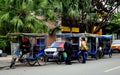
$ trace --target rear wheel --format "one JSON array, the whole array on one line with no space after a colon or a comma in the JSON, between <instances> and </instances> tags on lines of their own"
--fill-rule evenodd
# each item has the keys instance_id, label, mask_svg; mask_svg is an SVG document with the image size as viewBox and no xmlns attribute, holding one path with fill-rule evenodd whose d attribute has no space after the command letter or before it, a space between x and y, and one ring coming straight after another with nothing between
<instances>
[{"instance_id":1,"label":"rear wheel","mask_svg":"<svg viewBox=\"0 0 120 75\"><path fill-rule=\"evenodd\" d=\"M47 61L47 57L45 55L41 55L38 59L37 57L38 64L41 65L45 65Z\"/></svg>"},{"instance_id":2,"label":"rear wheel","mask_svg":"<svg viewBox=\"0 0 120 75\"><path fill-rule=\"evenodd\" d=\"M99 52L97 50L97 53L95 55L96 61L99 57Z\"/></svg>"},{"instance_id":3,"label":"rear wheel","mask_svg":"<svg viewBox=\"0 0 120 75\"><path fill-rule=\"evenodd\" d=\"M112 56L112 50L109 54L109 58L113 57Z\"/></svg>"},{"instance_id":4,"label":"rear wheel","mask_svg":"<svg viewBox=\"0 0 120 75\"><path fill-rule=\"evenodd\" d=\"M78 55L77 59L79 63L83 60L82 57L82 55Z\"/></svg>"},{"instance_id":5,"label":"rear wheel","mask_svg":"<svg viewBox=\"0 0 120 75\"><path fill-rule=\"evenodd\" d=\"M30 66L34 66L36 64L36 60L34 59L27 59L27 61Z\"/></svg>"},{"instance_id":6,"label":"rear wheel","mask_svg":"<svg viewBox=\"0 0 120 75\"><path fill-rule=\"evenodd\" d=\"M56 58L55 60L57 64L61 64L62 62L62 55L60 55L57 57Z\"/></svg>"}]
</instances>

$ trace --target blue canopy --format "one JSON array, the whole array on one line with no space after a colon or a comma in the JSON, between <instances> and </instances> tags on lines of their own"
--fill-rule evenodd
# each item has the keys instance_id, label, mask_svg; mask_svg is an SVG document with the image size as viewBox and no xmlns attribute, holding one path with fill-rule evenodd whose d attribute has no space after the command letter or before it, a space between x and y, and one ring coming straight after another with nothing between
<instances>
[{"instance_id":1,"label":"blue canopy","mask_svg":"<svg viewBox=\"0 0 120 75\"><path fill-rule=\"evenodd\" d=\"M107 38L111 39L112 37L112 35L101 35L97 37L100 38Z\"/></svg>"},{"instance_id":2,"label":"blue canopy","mask_svg":"<svg viewBox=\"0 0 120 75\"><path fill-rule=\"evenodd\" d=\"M70 33L65 33L61 34L56 34L57 37L72 37L72 34Z\"/></svg>"},{"instance_id":3,"label":"blue canopy","mask_svg":"<svg viewBox=\"0 0 120 75\"><path fill-rule=\"evenodd\" d=\"M97 37L99 35L95 34L85 33L63 33L61 34L56 34L57 37Z\"/></svg>"}]
</instances>

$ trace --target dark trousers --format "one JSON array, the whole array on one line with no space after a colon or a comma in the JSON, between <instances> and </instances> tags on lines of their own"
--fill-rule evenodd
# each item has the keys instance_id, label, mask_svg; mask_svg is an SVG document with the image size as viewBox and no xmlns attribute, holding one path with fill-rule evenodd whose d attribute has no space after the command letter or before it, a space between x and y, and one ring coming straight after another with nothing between
<instances>
[{"instance_id":1,"label":"dark trousers","mask_svg":"<svg viewBox=\"0 0 120 75\"><path fill-rule=\"evenodd\" d=\"M87 54L86 53L87 51L86 50L82 50L81 55L82 53L82 63L86 63Z\"/></svg>"},{"instance_id":2,"label":"dark trousers","mask_svg":"<svg viewBox=\"0 0 120 75\"><path fill-rule=\"evenodd\" d=\"M65 64L71 64L71 53L67 53L66 51L67 55L67 58L65 62Z\"/></svg>"}]
</instances>

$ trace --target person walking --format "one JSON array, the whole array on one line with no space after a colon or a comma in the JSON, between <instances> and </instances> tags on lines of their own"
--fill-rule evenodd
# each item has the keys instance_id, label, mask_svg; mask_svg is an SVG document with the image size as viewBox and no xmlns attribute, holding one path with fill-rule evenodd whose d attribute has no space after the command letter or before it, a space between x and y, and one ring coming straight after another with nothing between
<instances>
[{"instance_id":1,"label":"person walking","mask_svg":"<svg viewBox=\"0 0 120 75\"><path fill-rule=\"evenodd\" d=\"M82 63L86 63L86 53L88 49L88 48L85 41L84 42L83 38L80 38L81 44L81 48L82 60L83 58Z\"/></svg>"},{"instance_id":2,"label":"person walking","mask_svg":"<svg viewBox=\"0 0 120 75\"><path fill-rule=\"evenodd\" d=\"M67 38L65 43L64 46L64 50L67 54L67 59L65 61L66 66L67 65L71 65L72 64L71 61L71 56L73 52L72 43L71 44L72 40L71 38Z\"/></svg>"}]
</instances>

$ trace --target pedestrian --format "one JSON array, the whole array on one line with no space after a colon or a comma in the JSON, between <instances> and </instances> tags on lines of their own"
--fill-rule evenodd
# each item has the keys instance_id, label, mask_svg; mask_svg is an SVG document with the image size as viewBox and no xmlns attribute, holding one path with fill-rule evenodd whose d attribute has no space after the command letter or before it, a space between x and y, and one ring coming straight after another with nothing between
<instances>
[{"instance_id":1,"label":"pedestrian","mask_svg":"<svg viewBox=\"0 0 120 75\"><path fill-rule=\"evenodd\" d=\"M86 63L86 53L88 49L88 48L84 39L82 38L80 38L81 44L81 48L82 60L83 58L82 63Z\"/></svg>"},{"instance_id":2,"label":"pedestrian","mask_svg":"<svg viewBox=\"0 0 120 75\"><path fill-rule=\"evenodd\" d=\"M64 46L64 50L67 54L67 59L66 57L65 64L67 65L71 65L72 64L71 61L71 56L73 52L72 43L72 39L71 38L67 38L65 43Z\"/></svg>"}]
</instances>

